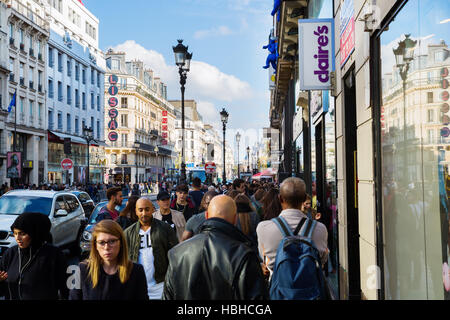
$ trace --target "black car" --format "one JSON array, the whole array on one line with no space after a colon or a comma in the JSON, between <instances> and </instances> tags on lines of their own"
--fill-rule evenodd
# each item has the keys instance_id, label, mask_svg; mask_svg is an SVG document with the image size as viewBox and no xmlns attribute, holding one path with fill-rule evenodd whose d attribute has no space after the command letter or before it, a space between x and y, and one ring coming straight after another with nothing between
<instances>
[{"instance_id":1,"label":"black car","mask_svg":"<svg viewBox=\"0 0 450 320\"><path fill-rule=\"evenodd\" d=\"M87 192L81 191L72 191L71 193L75 195L79 200L84 210L86 218L90 219L88 218L91 216L93 209L94 211L95 204Z\"/></svg>"}]
</instances>

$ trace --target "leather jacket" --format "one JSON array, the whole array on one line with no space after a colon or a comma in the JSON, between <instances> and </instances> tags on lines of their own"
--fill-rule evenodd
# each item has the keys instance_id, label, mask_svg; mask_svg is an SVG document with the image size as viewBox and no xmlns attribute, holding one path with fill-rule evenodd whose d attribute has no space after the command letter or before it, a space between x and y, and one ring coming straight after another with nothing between
<instances>
[{"instance_id":1,"label":"leather jacket","mask_svg":"<svg viewBox=\"0 0 450 320\"><path fill-rule=\"evenodd\" d=\"M169 266L166 276L163 296L163 300L259 300L268 299L268 291L257 255L251 248L250 240L240 231L236 227L222 219L216 218L210 218L203 223L200 233L192 238L181 243L168 252Z\"/></svg>"}]
</instances>

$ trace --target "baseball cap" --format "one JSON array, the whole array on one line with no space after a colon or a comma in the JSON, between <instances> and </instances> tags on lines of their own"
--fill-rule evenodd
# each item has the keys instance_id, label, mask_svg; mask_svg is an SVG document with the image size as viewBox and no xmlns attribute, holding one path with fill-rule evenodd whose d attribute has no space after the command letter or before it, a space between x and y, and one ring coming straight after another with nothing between
<instances>
[{"instance_id":1,"label":"baseball cap","mask_svg":"<svg viewBox=\"0 0 450 320\"><path fill-rule=\"evenodd\" d=\"M157 198L158 202L160 200L165 200L170 199L170 196L168 192L164 191L163 191L159 193L158 193Z\"/></svg>"}]
</instances>

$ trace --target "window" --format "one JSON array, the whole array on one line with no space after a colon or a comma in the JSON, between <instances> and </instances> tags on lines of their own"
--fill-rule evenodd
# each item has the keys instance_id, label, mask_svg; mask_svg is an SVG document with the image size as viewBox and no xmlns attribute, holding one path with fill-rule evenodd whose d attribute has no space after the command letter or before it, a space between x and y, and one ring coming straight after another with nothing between
<instances>
[{"instance_id":1,"label":"window","mask_svg":"<svg viewBox=\"0 0 450 320\"><path fill-rule=\"evenodd\" d=\"M32 89L34 89L34 69L33 67L29 67L29 87Z\"/></svg>"},{"instance_id":2,"label":"window","mask_svg":"<svg viewBox=\"0 0 450 320\"><path fill-rule=\"evenodd\" d=\"M94 95L91 91L91 109L94 110L95 108L95 103L94 105L95 99L94 100Z\"/></svg>"},{"instance_id":3,"label":"window","mask_svg":"<svg viewBox=\"0 0 450 320\"><path fill-rule=\"evenodd\" d=\"M30 118L33 118L34 112L34 103L31 99L29 102L29 114Z\"/></svg>"},{"instance_id":4,"label":"window","mask_svg":"<svg viewBox=\"0 0 450 320\"><path fill-rule=\"evenodd\" d=\"M13 76L14 78L14 60L15 59L11 58L9 60L10 69Z\"/></svg>"},{"instance_id":5,"label":"window","mask_svg":"<svg viewBox=\"0 0 450 320\"><path fill-rule=\"evenodd\" d=\"M75 107L78 108L80 107L79 94L79 90L77 89L75 89Z\"/></svg>"},{"instance_id":6,"label":"window","mask_svg":"<svg viewBox=\"0 0 450 320\"><path fill-rule=\"evenodd\" d=\"M429 109L428 112L428 122L430 123L434 122L434 111L433 109Z\"/></svg>"},{"instance_id":7,"label":"window","mask_svg":"<svg viewBox=\"0 0 450 320\"><path fill-rule=\"evenodd\" d=\"M20 74L21 82L23 78L24 80L24 63L20 63ZM24 84L22 83L21 83L22 85Z\"/></svg>"},{"instance_id":8,"label":"window","mask_svg":"<svg viewBox=\"0 0 450 320\"><path fill-rule=\"evenodd\" d=\"M96 28L91 25L90 23L86 21L85 28L86 33L92 38L93 38L95 41L97 37L96 32L97 34Z\"/></svg>"},{"instance_id":9,"label":"window","mask_svg":"<svg viewBox=\"0 0 450 320\"><path fill-rule=\"evenodd\" d=\"M127 97L122 97L121 100L121 107L123 108L127 108L128 106L128 101Z\"/></svg>"},{"instance_id":10,"label":"window","mask_svg":"<svg viewBox=\"0 0 450 320\"><path fill-rule=\"evenodd\" d=\"M71 105L71 99L72 101L71 96L71 88L68 84L67 89L67 104L70 105Z\"/></svg>"},{"instance_id":11,"label":"window","mask_svg":"<svg viewBox=\"0 0 450 320\"><path fill-rule=\"evenodd\" d=\"M98 71L97 73L97 87L100 88L100 75L101 75Z\"/></svg>"},{"instance_id":12,"label":"window","mask_svg":"<svg viewBox=\"0 0 450 320\"><path fill-rule=\"evenodd\" d=\"M58 71L61 72L63 71L62 58L62 54L58 52Z\"/></svg>"},{"instance_id":13,"label":"window","mask_svg":"<svg viewBox=\"0 0 450 320\"><path fill-rule=\"evenodd\" d=\"M100 122L101 121L97 120L97 139L100 139Z\"/></svg>"},{"instance_id":14,"label":"window","mask_svg":"<svg viewBox=\"0 0 450 320\"><path fill-rule=\"evenodd\" d=\"M49 67L52 68L53 68L54 64L54 62L53 49L49 47L48 53Z\"/></svg>"},{"instance_id":15,"label":"window","mask_svg":"<svg viewBox=\"0 0 450 320\"><path fill-rule=\"evenodd\" d=\"M75 80L78 81L79 81L79 66L78 62L75 66Z\"/></svg>"},{"instance_id":16,"label":"window","mask_svg":"<svg viewBox=\"0 0 450 320\"><path fill-rule=\"evenodd\" d=\"M80 205L77 199L73 196L65 195L64 197L66 201L68 209L69 210L66 210L69 214L74 212L78 209Z\"/></svg>"},{"instance_id":17,"label":"window","mask_svg":"<svg viewBox=\"0 0 450 320\"><path fill-rule=\"evenodd\" d=\"M121 164L128 164L127 158L127 154L123 153L121 155Z\"/></svg>"},{"instance_id":18,"label":"window","mask_svg":"<svg viewBox=\"0 0 450 320\"><path fill-rule=\"evenodd\" d=\"M58 130L62 131L62 125L63 127L62 122L62 113L60 112L58 112Z\"/></svg>"},{"instance_id":19,"label":"window","mask_svg":"<svg viewBox=\"0 0 450 320\"><path fill-rule=\"evenodd\" d=\"M86 71L84 67L82 70L82 84L86 84Z\"/></svg>"},{"instance_id":20,"label":"window","mask_svg":"<svg viewBox=\"0 0 450 320\"><path fill-rule=\"evenodd\" d=\"M38 57L41 61L42 59L42 42L40 41L38 41Z\"/></svg>"},{"instance_id":21,"label":"window","mask_svg":"<svg viewBox=\"0 0 450 320\"><path fill-rule=\"evenodd\" d=\"M116 59L112 59L111 69L114 70L120 70L120 60Z\"/></svg>"},{"instance_id":22,"label":"window","mask_svg":"<svg viewBox=\"0 0 450 320\"><path fill-rule=\"evenodd\" d=\"M126 114L121 114L121 126L124 127L128 127L128 115Z\"/></svg>"},{"instance_id":23,"label":"window","mask_svg":"<svg viewBox=\"0 0 450 320\"><path fill-rule=\"evenodd\" d=\"M91 84L94 85L95 83L95 70L91 69Z\"/></svg>"},{"instance_id":24,"label":"window","mask_svg":"<svg viewBox=\"0 0 450 320\"><path fill-rule=\"evenodd\" d=\"M92 129L93 131L95 129L94 124L94 117L91 117L91 125L90 126Z\"/></svg>"},{"instance_id":25,"label":"window","mask_svg":"<svg viewBox=\"0 0 450 320\"><path fill-rule=\"evenodd\" d=\"M77 116L75 119L75 133L78 134L79 134L79 119Z\"/></svg>"},{"instance_id":26,"label":"window","mask_svg":"<svg viewBox=\"0 0 450 320\"><path fill-rule=\"evenodd\" d=\"M71 77L72 72L71 61L69 58L67 61L67 76L70 77Z\"/></svg>"},{"instance_id":27,"label":"window","mask_svg":"<svg viewBox=\"0 0 450 320\"><path fill-rule=\"evenodd\" d=\"M49 79L48 82L48 97L52 99L53 99L54 95L54 93L53 80Z\"/></svg>"},{"instance_id":28,"label":"window","mask_svg":"<svg viewBox=\"0 0 450 320\"><path fill-rule=\"evenodd\" d=\"M64 211L69 212L69 208L64 199L64 196L59 196L55 201L55 214L56 214L58 210L66 210Z\"/></svg>"},{"instance_id":29,"label":"window","mask_svg":"<svg viewBox=\"0 0 450 320\"><path fill-rule=\"evenodd\" d=\"M24 45L24 33L23 29L20 29L20 34L19 32L20 38L20 44L23 45Z\"/></svg>"},{"instance_id":30,"label":"window","mask_svg":"<svg viewBox=\"0 0 450 320\"><path fill-rule=\"evenodd\" d=\"M48 126L50 130L53 130L53 112L54 111L50 110L48 112Z\"/></svg>"},{"instance_id":31,"label":"window","mask_svg":"<svg viewBox=\"0 0 450 320\"><path fill-rule=\"evenodd\" d=\"M67 130L65 131L70 132L71 132L71 117L70 113L67 113Z\"/></svg>"},{"instance_id":32,"label":"window","mask_svg":"<svg viewBox=\"0 0 450 320\"><path fill-rule=\"evenodd\" d=\"M427 92L427 103L433 103L433 92Z\"/></svg>"},{"instance_id":33,"label":"window","mask_svg":"<svg viewBox=\"0 0 450 320\"><path fill-rule=\"evenodd\" d=\"M43 107L42 103L39 103L38 106L38 120L41 121L42 119L42 113Z\"/></svg>"},{"instance_id":34,"label":"window","mask_svg":"<svg viewBox=\"0 0 450 320\"><path fill-rule=\"evenodd\" d=\"M38 91L41 92L43 91L42 86L42 73L43 75L42 71L38 71Z\"/></svg>"},{"instance_id":35,"label":"window","mask_svg":"<svg viewBox=\"0 0 450 320\"><path fill-rule=\"evenodd\" d=\"M10 37L12 39L14 39L14 26L11 22L9 25Z\"/></svg>"},{"instance_id":36,"label":"window","mask_svg":"<svg viewBox=\"0 0 450 320\"><path fill-rule=\"evenodd\" d=\"M97 95L97 111L100 111L100 95Z\"/></svg>"},{"instance_id":37,"label":"window","mask_svg":"<svg viewBox=\"0 0 450 320\"><path fill-rule=\"evenodd\" d=\"M82 109L85 110L87 109L86 96L85 92L83 92L82 95Z\"/></svg>"},{"instance_id":38,"label":"window","mask_svg":"<svg viewBox=\"0 0 450 320\"><path fill-rule=\"evenodd\" d=\"M122 147L126 147L127 146L128 138L128 134L121 134L121 137Z\"/></svg>"},{"instance_id":39,"label":"window","mask_svg":"<svg viewBox=\"0 0 450 320\"><path fill-rule=\"evenodd\" d=\"M62 85L62 82L58 81L58 101L63 101Z\"/></svg>"}]
</instances>

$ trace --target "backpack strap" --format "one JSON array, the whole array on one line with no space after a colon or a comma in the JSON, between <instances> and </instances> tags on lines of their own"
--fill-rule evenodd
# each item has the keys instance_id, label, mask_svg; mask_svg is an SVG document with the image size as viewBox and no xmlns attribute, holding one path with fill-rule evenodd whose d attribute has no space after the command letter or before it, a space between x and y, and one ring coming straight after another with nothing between
<instances>
[{"instance_id":1,"label":"backpack strap","mask_svg":"<svg viewBox=\"0 0 450 320\"><path fill-rule=\"evenodd\" d=\"M317 223L315 220L307 219L308 220L306 225L305 226L301 231L300 235L307 238L311 239L312 238L312 234L314 230Z\"/></svg>"},{"instance_id":2,"label":"backpack strap","mask_svg":"<svg viewBox=\"0 0 450 320\"><path fill-rule=\"evenodd\" d=\"M290 230L289 226L283 217L279 216L272 219L278 227L283 235L285 237L293 235L291 230Z\"/></svg>"},{"instance_id":3,"label":"backpack strap","mask_svg":"<svg viewBox=\"0 0 450 320\"><path fill-rule=\"evenodd\" d=\"M299 232L302 227L306 221L308 219L305 217L303 217L300 221L295 230L293 234L296 236L296 234L297 236Z\"/></svg>"}]
</instances>

